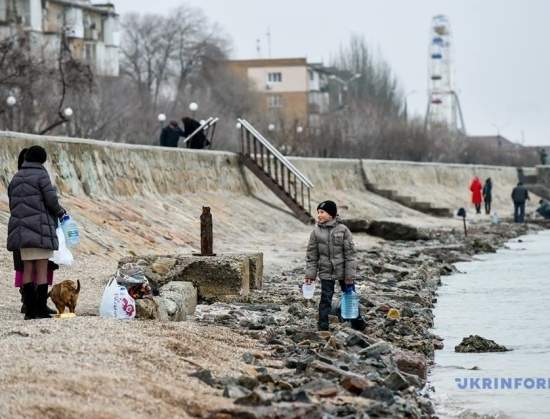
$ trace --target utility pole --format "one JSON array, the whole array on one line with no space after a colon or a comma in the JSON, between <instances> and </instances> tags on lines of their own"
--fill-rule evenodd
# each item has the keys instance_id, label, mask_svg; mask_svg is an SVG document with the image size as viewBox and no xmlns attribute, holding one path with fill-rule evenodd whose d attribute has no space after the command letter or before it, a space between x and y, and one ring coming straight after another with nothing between
<instances>
[{"instance_id":1,"label":"utility pole","mask_svg":"<svg viewBox=\"0 0 550 419\"><path fill-rule=\"evenodd\" d=\"M271 58L272 53L271 46L271 40L272 40L270 27L268 27L266 35L267 39L268 53L268 58Z\"/></svg>"}]
</instances>

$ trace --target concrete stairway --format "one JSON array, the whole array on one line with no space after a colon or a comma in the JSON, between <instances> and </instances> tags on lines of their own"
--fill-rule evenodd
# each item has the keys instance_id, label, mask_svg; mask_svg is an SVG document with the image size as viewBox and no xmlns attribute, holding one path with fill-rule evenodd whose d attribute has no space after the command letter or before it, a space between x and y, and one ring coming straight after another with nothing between
<instances>
[{"instance_id":1,"label":"concrete stairway","mask_svg":"<svg viewBox=\"0 0 550 419\"><path fill-rule=\"evenodd\" d=\"M397 191L379 188L369 181L362 164L360 164L364 184L367 190L399 203L402 205L420 212L440 217L445 217L452 216L453 212L448 208L433 206L431 203L419 201L412 197L399 194Z\"/></svg>"},{"instance_id":2,"label":"concrete stairway","mask_svg":"<svg viewBox=\"0 0 550 419\"><path fill-rule=\"evenodd\" d=\"M239 118L239 123L241 127L241 163L253 172L258 179L286 204L299 220L307 224L313 223L314 219L311 215L311 204L310 191L313 185L304 175L247 121Z\"/></svg>"},{"instance_id":3,"label":"concrete stairway","mask_svg":"<svg viewBox=\"0 0 550 419\"><path fill-rule=\"evenodd\" d=\"M527 188L530 192L537 195L542 198L546 200L550 200L550 188L538 177L536 168L518 168L518 181L522 182Z\"/></svg>"}]
</instances>

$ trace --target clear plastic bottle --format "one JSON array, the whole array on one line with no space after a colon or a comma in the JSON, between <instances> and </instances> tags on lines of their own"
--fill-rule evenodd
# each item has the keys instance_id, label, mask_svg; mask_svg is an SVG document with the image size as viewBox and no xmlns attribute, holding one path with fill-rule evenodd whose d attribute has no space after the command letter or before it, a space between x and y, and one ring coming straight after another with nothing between
<instances>
[{"instance_id":1,"label":"clear plastic bottle","mask_svg":"<svg viewBox=\"0 0 550 419\"><path fill-rule=\"evenodd\" d=\"M359 297L355 290L355 285L347 285L345 290L342 294L340 308L341 306L341 317L348 320L351 319L357 319L359 316Z\"/></svg>"},{"instance_id":2,"label":"clear plastic bottle","mask_svg":"<svg viewBox=\"0 0 550 419\"><path fill-rule=\"evenodd\" d=\"M66 241L67 246L72 247L78 245L80 242L80 238L78 226L76 222L68 215L64 215L61 221L61 227L64 233Z\"/></svg>"}]
</instances>

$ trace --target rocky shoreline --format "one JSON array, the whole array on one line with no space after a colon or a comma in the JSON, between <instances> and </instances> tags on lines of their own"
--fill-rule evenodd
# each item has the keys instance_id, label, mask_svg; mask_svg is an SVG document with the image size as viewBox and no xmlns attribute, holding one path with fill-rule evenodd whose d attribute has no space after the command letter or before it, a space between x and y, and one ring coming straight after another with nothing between
<instances>
[{"instance_id":1,"label":"rocky shoreline","mask_svg":"<svg viewBox=\"0 0 550 419\"><path fill-rule=\"evenodd\" d=\"M234 407L207 413L208 418L327 418L336 417L359 418L377 417L392 418L421 418L436 417L426 384L428 371L433 361L434 351L443 347L442 339L430 332L433 322L433 309L441 276L455 272L454 263L471 260L476 254L494 252L508 240L541 229L537 226L507 224L493 225L482 224L472 227L468 237L464 238L461 231L430 231L427 239L415 242L393 241L371 249L358 250L358 277L357 286L367 327L363 333L352 330L347 323L339 323L336 315L331 318L331 332L316 332L318 291L313 301L305 301L299 292L305 270L297 261L295 269L266 277L263 290L252 293L248 302L199 305L197 309L198 321L205 324L222 325L257 340L259 351L244 353L243 359L250 367L246 374L236 377L216 377L208 370L196 370L195 376L234 401ZM388 316L389 309L398 309L399 317Z\"/></svg>"}]
</instances>

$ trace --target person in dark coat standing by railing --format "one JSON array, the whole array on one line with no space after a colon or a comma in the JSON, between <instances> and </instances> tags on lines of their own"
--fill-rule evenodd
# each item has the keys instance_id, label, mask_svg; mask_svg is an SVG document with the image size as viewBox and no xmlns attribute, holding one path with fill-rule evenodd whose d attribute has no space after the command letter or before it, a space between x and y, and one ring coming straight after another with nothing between
<instances>
[{"instance_id":1,"label":"person in dark coat standing by railing","mask_svg":"<svg viewBox=\"0 0 550 419\"><path fill-rule=\"evenodd\" d=\"M201 128L199 131L200 126L201 126L200 122L190 117L182 117L184 135L187 141L186 143L186 147L192 149L204 149L208 145L208 141L204 132Z\"/></svg>"},{"instance_id":2,"label":"person in dark coat standing by railing","mask_svg":"<svg viewBox=\"0 0 550 419\"><path fill-rule=\"evenodd\" d=\"M530 199L527 188L523 184L522 182L519 182L512 192L511 197L514 203L514 223L524 223L525 209L526 201Z\"/></svg>"},{"instance_id":3,"label":"person in dark coat standing by railing","mask_svg":"<svg viewBox=\"0 0 550 419\"><path fill-rule=\"evenodd\" d=\"M492 187L493 187L491 178L487 178L483 187L483 198L485 206L485 212L488 216L491 212L492 192Z\"/></svg>"},{"instance_id":4,"label":"person in dark coat standing by railing","mask_svg":"<svg viewBox=\"0 0 550 419\"><path fill-rule=\"evenodd\" d=\"M168 126L164 127L161 132L160 141L160 145L164 147L178 147L178 142L180 138L185 136L184 132L178 125L177 121L171 120Z\"/></svg>"}]
</instances>

